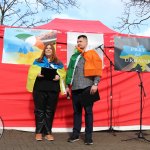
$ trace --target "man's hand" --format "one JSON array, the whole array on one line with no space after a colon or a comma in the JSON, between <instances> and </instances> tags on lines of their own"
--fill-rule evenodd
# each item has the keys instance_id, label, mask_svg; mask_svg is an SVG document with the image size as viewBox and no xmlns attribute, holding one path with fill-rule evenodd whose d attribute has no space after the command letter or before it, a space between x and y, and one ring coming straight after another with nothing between
<instances>
[{"instance_id":1,"label":"man's hand","mask_svg":"<svg viewBox=\"0 0 150 150\"><path fill-rule=\"evenodd\" d=\"M90 94L94 95L93 94L97 91L98 87L97 85L94 85L91 87Z\"/></svg>"},{"instance_id":2,"label":"man's hand","mask_svg":"<svg viewBox=\"0 0 150 150\"><path fill-rule=\"evenodd\" d=\"M67 87L66 90L67 95L67 99L71 99L70 98L71 93L69 87Z\"/></svg>"},{"instance_id":3,"label":"man's hand","mask_svg":"<svg viewBox=\"0 0 150 150\"><path fill-rule=\"evenodd\" d=\"M66 88L66 93L69 93L70 96L71 93L69 87Z\"/></svg>"}]
</instances>

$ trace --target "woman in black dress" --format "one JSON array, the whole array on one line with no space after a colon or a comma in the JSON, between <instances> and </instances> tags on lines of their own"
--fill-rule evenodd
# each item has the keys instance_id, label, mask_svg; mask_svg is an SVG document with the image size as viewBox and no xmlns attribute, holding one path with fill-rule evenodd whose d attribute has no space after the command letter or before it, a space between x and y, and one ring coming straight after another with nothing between
<instances>
[{"instance_id":1,"label":"woman in black dress","mask_svg":"<svg viewBox=\"0 0 150 150\"><path fill-rule=\"evenodd\" d=\"M52 134L52 128L53 120L56 108L59 95L60 91L60 89L63 94L65 93L65 87L63 83L64 83L66 73L63 65L59 59L57 58L53 44L50 44L46 45L40 57L34 61L32 66L29 68L27 87L28 91L33 92L33 96L35 108L35 124L36 122L35 138L37 141L41 141L43 136L44 135L47 140L52 141L54 140L54 136Z\"/></svg>"}]
</instances>

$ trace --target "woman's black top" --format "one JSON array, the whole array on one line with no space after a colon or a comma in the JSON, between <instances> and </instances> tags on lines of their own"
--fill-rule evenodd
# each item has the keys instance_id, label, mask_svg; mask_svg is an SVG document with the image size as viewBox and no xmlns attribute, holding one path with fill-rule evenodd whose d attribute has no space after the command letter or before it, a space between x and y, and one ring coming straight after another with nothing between
<instances>
[{"instance_id":1,"label":"woman's black top","mask_svg":"<svg viewBox=\"0 0 150 150\"><path fill-rule=\"evenodd\" d=\"M57 81L49 80L43 77L37 77L35 81L33 90L36 91L50 91L59 92L60 91L60 87L59 80Z\"/></svg>"}]
</instances>

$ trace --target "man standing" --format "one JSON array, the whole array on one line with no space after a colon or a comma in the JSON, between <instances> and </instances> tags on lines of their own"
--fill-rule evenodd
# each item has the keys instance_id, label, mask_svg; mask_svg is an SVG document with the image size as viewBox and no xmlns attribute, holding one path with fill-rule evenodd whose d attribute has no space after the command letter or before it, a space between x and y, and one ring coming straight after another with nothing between
<instances>
[{"instance_id":1,"label":"man standing","mask_svg":"<svg viewBox=\"0 0 150 150\"><path fill-rule=\"evenodd\" d=\"M79 136L82 124L82 108L84 108L85 114L85 144L89 145L93 144L92 136L93 128L93 102L89 103L86 105L82 105L81 101L86 101L86 99L81 99L84 97L83 94L90 86L89 94L88 92L89 95L93 95L97 92L98 94L98 84L100 80L100 77L102 73L102 62L99 56L95 50L89 50L87 51L88 40L86 35L79 35L77 39L77 45L75 54L73 54L70 60L67 72L66 83L69 86L65 89L69 94L70 92L69 88L71 84L72 96L72 100L74 115L73 133L72 134L68 140L68 142L74 142L79 140Z\"/></svg>"}]
</instances>

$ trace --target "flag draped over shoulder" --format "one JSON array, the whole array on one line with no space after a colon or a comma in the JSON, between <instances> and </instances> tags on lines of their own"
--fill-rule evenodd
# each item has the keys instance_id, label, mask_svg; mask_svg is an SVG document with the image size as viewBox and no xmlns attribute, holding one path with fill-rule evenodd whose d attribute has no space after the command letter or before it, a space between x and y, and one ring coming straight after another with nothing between
<instances>
[{"instance_id":1,"label":"flag draped over shoulder","mask_svg":"<svg viewBox=\"0 0 150 150\"><path fill-rule=\"evenodd\" d=\"M89 50L85 52L83 52L83 50L77 47L76 46L77 51L73 54L70 60L70 62L68 68L66 79L66 84L72 84L72 80L76 66L77 63L80 57L84 57L85 61L84 68L84 76L102 76L102 61L100 57L97 52L93 49L94 50Z\"/></svg>"},{"instance_id":2,"label":"flag draped over shoulder","mask_svg":"<svg viewBox=\"0 0 150 150\"><path fill-rule=\"evenodd\" d=\"M63 64L61 62L57 64L53 62L49 62L47 58L46 57L45 55L40 63L39 61L38 63L37 58L33 63L33 65L35 65L46 68L60 69L62 69L63 68Z\"/></svg>"},{"instance_id":3,"label":"flag draped over shoulder","mask_svg":"<svg viewBox=\"0 0 150 150\"><path fill-rule=\"evenodd\" d=\"M71 56L68 68L66 78L66 84L71 84L72 82L72 80L75 68L78 61L81 56L80 52L76 51L78 52L76 52Z\"/></svg>"},{"instance_id":4,"label":"flag draped over shoulder","mask_svg":"<svg viewBox=\"0 0 150 150\"><path fill-rule=\"evenodd\" d=\"M50 68L57 69L57 72L60 77L59 84L60 82L60 90L62 95L65 94L66 94L65 85L66 72L62 63L59 64L49 63L47 59L46 58L45 56L43 60L41 61L43 62L38 62L35 60L33 64L34 65L31 65L28 72L27 83L26 87L29 92L32 92L33 90L34 85L37 75L41 73L41 67Z\"/></svg>"},{"instance_id":5,"label":"flag draped over shoulder","mask_svg":"<svg viewBox=\"0 0 150 150\"><path fill-rule=\"evenodd\" d=\"M102 76L102 61L98 54L95 50L89 50L86 52L84 52L83 57L85 58L84 71L84 75L87 76Z\"/></svg>"}]
</instances>

